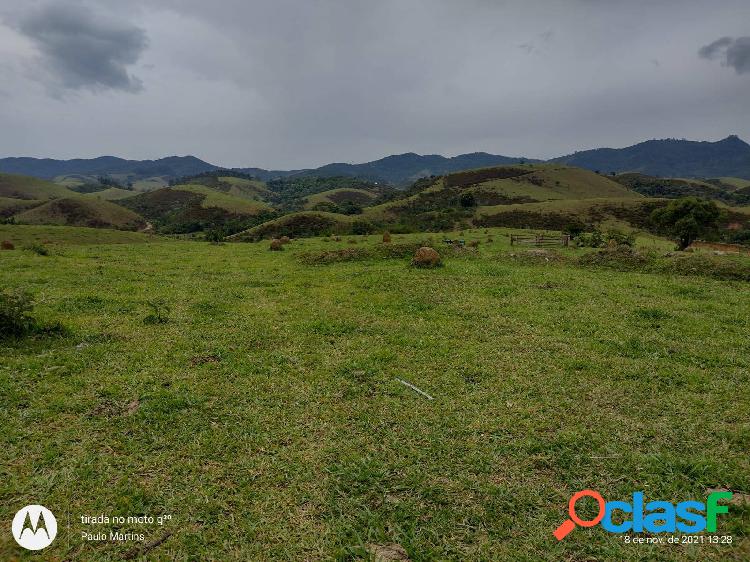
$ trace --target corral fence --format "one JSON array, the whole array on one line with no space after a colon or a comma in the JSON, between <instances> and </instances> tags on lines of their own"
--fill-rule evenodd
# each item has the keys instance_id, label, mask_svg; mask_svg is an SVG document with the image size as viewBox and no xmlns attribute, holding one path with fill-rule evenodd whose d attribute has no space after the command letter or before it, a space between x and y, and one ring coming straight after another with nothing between
<instances>
[{"instance_id":1,"label":"corral fence","mask_svg":"<svg viewBox=\"0 0 750 562\"><path fill-rule=\"evenodd\" d=\"M518 245L527 245L539 247L552 247L561 246L565 247L569 246L571 237L567 235L517 235L512 234L510 238L511 246Z\"/></svg>"}]
</instances>

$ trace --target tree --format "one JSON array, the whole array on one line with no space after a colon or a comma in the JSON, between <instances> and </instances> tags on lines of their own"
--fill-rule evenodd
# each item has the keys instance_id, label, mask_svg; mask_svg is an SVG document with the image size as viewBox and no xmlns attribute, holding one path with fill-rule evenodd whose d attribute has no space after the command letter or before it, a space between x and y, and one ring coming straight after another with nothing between
<instances>
[{"instance_id":1,"label":"tree","mask_svg":"<svg viewBox=\"0 0 750 562\"><path fill-rule=\"evenodd\" d=\"M719 223L722 216L722 212L713 201L705 200L693 197L672 200L667 206L653 211L651 215L651 219L661 233L675 237L678 242L678 250L685 250L695 239L718 229Z\"/></svg>"},{"instance_id":2,"label":"tree","mask_svg":"<svg viewBox=\"0 0 750 562\"><path fill-rule=\"evenodd\" d=\"M460 196L460 205L465 208L468 208L476 206L476 201L475 196L471 193L465 193Z\"/></svg>"}]
</instances>

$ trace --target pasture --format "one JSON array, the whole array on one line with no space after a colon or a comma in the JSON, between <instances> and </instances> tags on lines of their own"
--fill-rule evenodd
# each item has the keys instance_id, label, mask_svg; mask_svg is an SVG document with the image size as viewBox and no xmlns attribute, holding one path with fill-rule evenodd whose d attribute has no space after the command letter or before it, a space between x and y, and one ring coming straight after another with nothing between
<instances>
[{"instance_id":1,"label":"pasture","mask_svg":"<svg viewBox=\"0 0 750 562\"><path fill-rule=\"evenodd\" d=\"M379 245L380 235L293 240L282 252L268 252L268 241L215 245L88 229L0 226L0 239L15 239L16 250L0 252L0 287L30 290L37 303L34 314L42 323L62 322L65 334L0 341L0 506L9 515L33 497L58 515L59 537L44 553L56 559L119 560L127 556L164 560L366 559L374 545L400 544L412 560L745 560L750 559L750 505L733 505L720 519L720 534L733 536L733 545L632 545L598 527L576 530L559 544L551 533L566 517L569 496L585 487L597 490L607 499L627 499L639 489L650 499L705 501L708 489L722 487L750 493L750 293L747 282L688 275L595 267L578 261L588 250L569 248L543 253L510 247L509 229L477 229L445 236L480 241L477 249L449 253L439 233L431 236L445 259L443 267L427 270L410 268L408 258L372 257L311 266L302 256ZM119 532L145 532L145 542L164 541L145 552L105 541L82 541L80 516L101 514L173 516L163 527L118 526ZM8 533L0 533L0 559L35 558L20 551ZM46 257L21 249L21 245L49 237L64 231ZM638 246L663 254L672 244L653 238L641 238ZM428 234L394 235L393 244L421 241ZM434 398L430 400L395 379L406 380ZM163 321L147 320L157 307Z\"/></svg>"}]
</instances>

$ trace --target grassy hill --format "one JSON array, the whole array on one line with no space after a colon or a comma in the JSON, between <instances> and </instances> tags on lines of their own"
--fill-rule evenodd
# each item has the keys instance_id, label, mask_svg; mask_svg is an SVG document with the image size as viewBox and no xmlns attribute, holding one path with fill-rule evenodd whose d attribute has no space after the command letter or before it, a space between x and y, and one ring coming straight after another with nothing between
<instances>
[{"instance_id":1,"label":"grassy hill","mask_svg":"<svg viewBox=\"0 0 750 562\"><path fill-rule=\"evenodd\" d=\"M190 184L174 186L170 189L198 194L203 196L201 206L205 208L216 208L223 209L231 213L241 215L253 215L258 213L263 210L269 210L270 206L265 203L246 196L240 196L222 192L203 185ZM243 189L234 187L235 192Z\"/></svg>"},{"instance_id":2,"label":"grassy hill","mask_svg":"<svg viewBox=\"0 0 750 562\"><path fill-rule=\"evenodd\" d=\"M378 197L377 194L367 190L354 188L339 188L321 192L310 196L305 199L305 208L310 209L320 204L328 204L337 206L348 202L357 205L366 206Z\"/></svg>"},{"instance_id":3,"label":"grassy hill","mask_svg":"<svg viewBox=\"0 0 750 562\"><path fill-rule=\"evenodd\" d=\"M283 236L288 236L293 238L337 234L343 234L352 232L353 224L357 221L357 217L333 213L313 211L305 211L288 214L256 226L228 237L227 240L238 242L243 241L255 241L268 238L277 238Z\"/></svg>"},{"instance_id":4,"label":"grassy hill","mask_svg":"<svg viewBox=\"0 0 750 562\"><path fill-rule=\"evenodd\" d=\"M108 201L83 197L69 197L65 198L54 199L28 210L19 213L14 216L15 221L22 224L37 224L79 226L133 230L147 226L143 218L134 212Z\"/></svg>"},{"instance_id":5,"label":"grassy hill","mask_svg":"<svg viewBox=\"0 0 750 562\"><path fill-rule=\"evenodd\" d=\"M170 187L142 193L131 197L117 200L117 203L139 214L147 219L160 231L167 233L187 233L218 228L227 228L236 232L244 229L270 218L270 207L262 201L239 197L198 184L189 184Z\"/></svg>"},{"instance_id":6,"label":"grassy hill","mask_svg":"<svg viewBox=\"0 0 750 562\"><path fill-rule=\"evenodd\" d=\"M642 200L642 196L604 176L582 169L550 164L525 164L459 172L431 180L423 179L401 197L364 209L363 217L377 223L394 223L396 227L438 230L450 229L458 222L483 224L490 220L501 226L501 219L509 219L507 226L518 226L518 221L508 213L543 215L554 214L556 228L563 228L560 220L573 215L563 210L569 201L597 200ZM547 219L539 219L536 223L547 223ZM494 219L488 219L493 213L499 215ZM527 216L522 224L529 221Z\"/></svg>"},{"instance_id":7,"label":"grassy hill","mask_svg":"<svg viewBox=\"0 0 750 562\"><path fill-rule=\"evenodd\" d=\"M106 200L110 201L133 197L135 194L133 190L122 189L114 187L110 187L102 190L88 193L84 196L89 198Z\"/></svg>"},{"instance_id":8,"label":"grassy hill","mask_svg":"<svg viewBox=\"0 0 750 562\"><path fill-rule=\"evenodd\" d=\"M750 204L750 193L746 193L742 180L736 180L728 182L718 179L663 178L636 173L625 173L613 177L614 180L632 190L649 197L674 198L693 196L719 201L731 205L737 205Z\"/></svg>"},{"instance_id":9,"label":"grassy hill","mask_svg":"<svg viewBox=\"0 0 750 562\"><path fill-rule=\"evenodd\" d=\"M44 180L33 177L13 174L0 173L0 197L16 199L42 201L62 197L69 197L75 194L70 190L63 186Z\"/></svg>"}]
</instances>

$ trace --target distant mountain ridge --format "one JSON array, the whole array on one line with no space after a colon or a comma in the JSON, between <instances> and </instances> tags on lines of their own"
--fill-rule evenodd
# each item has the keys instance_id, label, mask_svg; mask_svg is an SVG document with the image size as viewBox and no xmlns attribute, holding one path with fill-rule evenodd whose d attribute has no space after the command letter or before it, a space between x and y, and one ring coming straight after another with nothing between
<instances>
[{"instance_id":1,"label":"distant mountain ridge","mask_svg":"<svg viewBox=\"0 0 750 562\"><path fill-rule=\"evenodd\" d=\"M27 175L45 179L50 179L63 175L132 175L136 179L158 176L176 177L195 174L220 169L220 167L205 162L193 156L171 156L155 160L128 160L112 156L103 156L95 158L63 160L43 159L28 157L12 157L0 159L0 172Z\"/></svg>"},{"instance_id":2,"label":"distant mountain ridge","mask_svg":"<svg viewBox=\"0 0 750 562\"><path fill-rule=\"evenodd\" d=\"M604 173L637 172L653 176L672 177L699 177L708 178L728 176L750 179L750 146L736 135L715 142L670 139L646 141L626 148L601 148L583 151L549 160ZM314 169L292 170L268 170L260 168L233 168L263 180L293 176L354 176L368 181L405 185L421 177L444 174L475 168L514 164L522 162L538 163L544 160L476 152L450 157L409 153L393 155L362 164L332 163ZM49 179L65 175L116 175L137 179L156 177L171 179L223 169L193 156L172 156L155 160L128 160L110 156L89 159L59 160L22 157L0 159L0 172L20 174Z\"/></svg>"},{"instance_id":3,"label":"distant mountain ridge","mask_svg":"<svg viewBox=\"0 0 750 562\"><path fill-rule=\"evenodd\" d=\"M736 135L731 135L717 142L680 140L676 139L650 140L622 149L602 148L577 152L573 154L556 158L552 161L606 173L636 172L653 176L707 178L726 176L750 178L750 146Z\"/></svg>"}]
</instances>

